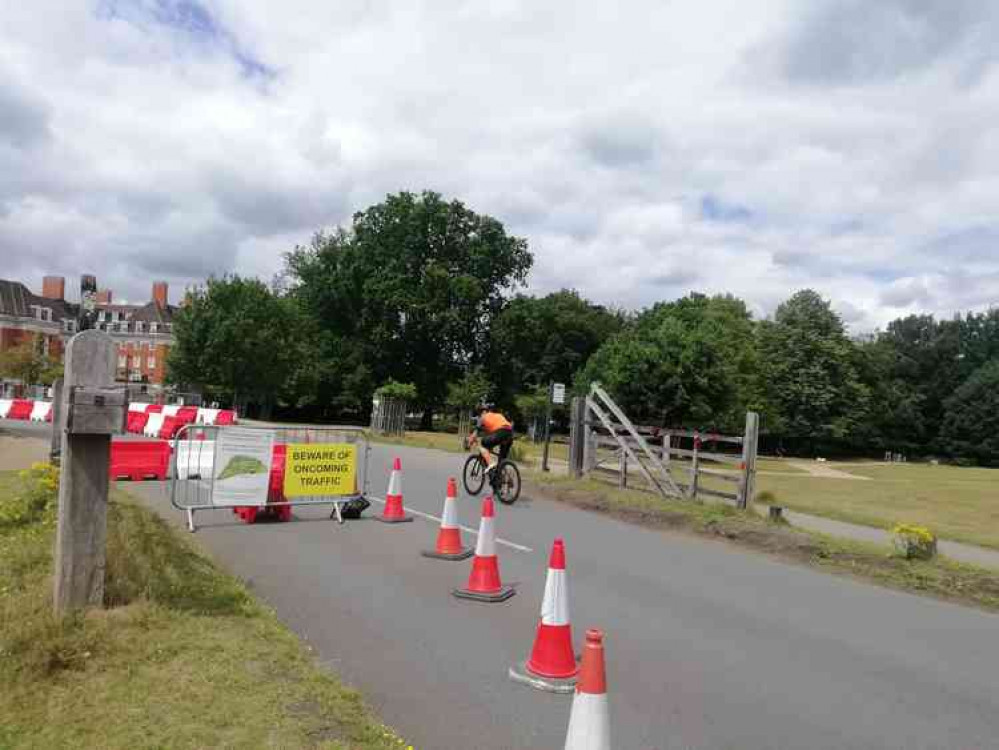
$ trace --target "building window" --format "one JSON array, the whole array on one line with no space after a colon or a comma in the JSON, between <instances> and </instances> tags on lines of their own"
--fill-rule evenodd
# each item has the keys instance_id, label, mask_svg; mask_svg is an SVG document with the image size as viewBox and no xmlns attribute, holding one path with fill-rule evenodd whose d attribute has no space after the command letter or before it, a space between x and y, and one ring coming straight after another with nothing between
<instances>
[{"instance_id":1,"label":"building window","mask_svg":"<svg viewBox=\"0 0 999 750\"><path fill-rule=\"evenodd\" d=\"M138 355L134 355L132 359L132 365L133 369L137 369L141 367L141 357Z\"/></svg>"},{"instance_id":2,"label":"building window","mask_svg":"<svg viewBox=\"0 0 999 750\"><path fill-rule=\"evenodd\" d=\"M158 331L158 324L155 322L151 322L150 325L150 333L155 335Z\"/></svg>"},{"instance_id":3,"label":"building window","mask_svg":"<svg viewBox=\"0 0 999 750\"><path fill-rule=\"evenodd\" d=\"M143 332L144 328L144 323L140 321L136 321L134 324L134 328L135 332L139 333Z\"/></svg>"},{"instance_id":4,"label":"building window","mask_svg":"<svg viewBox=\"0 0 999 750\"><path fill-rule=\"evenodd\" d=\"M98 314L98 321L103 322L105 321L105 318L106 314L104 310L100 310Z\"/></svg>"},{"instance_id":5,"label":"building window","mask_svg":"<svg viewBox=\"0 0 999 750\"><path fill-rule=\"evenodd\" d=\"M147 365L148 369L155 369L156 363L156 361L155 356L149 356L147 360Z\"/></svg>"},{"instance_id":6,"label":"building window","mask_svg":"<svg viewBox=\"0 0 999 750\"><path fill-rule=\"evenodd\" d=\"M127 356L121 353L118 357L118 368L122 369L126 368L127 364Z\"/></svg>"}]
</instances>

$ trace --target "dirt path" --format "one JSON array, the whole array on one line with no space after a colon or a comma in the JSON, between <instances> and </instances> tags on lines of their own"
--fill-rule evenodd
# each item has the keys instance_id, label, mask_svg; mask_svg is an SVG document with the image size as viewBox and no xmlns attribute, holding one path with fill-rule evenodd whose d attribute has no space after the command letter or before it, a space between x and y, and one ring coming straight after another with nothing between
<instances>
[{"instance_id":1,"label":"dirt path","mask_svg":"<svg viewBox=\"0 0 999 750\"><path fill-rule=\"evenodd\" d=\"M806 472L811 476L818 477L853 480L870 481L870 477L852 474L838 469L833 468L823 463L817 462L789 462L791 466Z\"/></svg>"}]
</instances>

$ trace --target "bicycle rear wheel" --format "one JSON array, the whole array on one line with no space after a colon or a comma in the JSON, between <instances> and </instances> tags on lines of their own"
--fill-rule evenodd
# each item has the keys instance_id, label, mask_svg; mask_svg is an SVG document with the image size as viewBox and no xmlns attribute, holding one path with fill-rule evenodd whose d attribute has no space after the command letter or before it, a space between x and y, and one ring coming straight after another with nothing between
<instances>
[{"instance_id":1,"label":"bicycle rear wheel","mask_svg":"<svg viewBox=\"0 0 999 750\"><path fill-rule=\"evenodd\" d=\"M497 475L495 486L496 495L499 500L505 504L510 505L516 502L519 497L521 490L521 479L518 467L512 462L505 460L500 462L495 471Z\"/></svg>"},{"instance_id":2,"label":"bicycle rear wheel","mask_svg":"<svg viewBox=\"0 0 999 750\"><path fill-rule=\"evenodd\" d=\"M485 472L481 458L477 455L470 455L465 462L463 472L463 482L466 492L470 495L474 496L480 494L485 482Z\"/></svg>"}]
</instances>

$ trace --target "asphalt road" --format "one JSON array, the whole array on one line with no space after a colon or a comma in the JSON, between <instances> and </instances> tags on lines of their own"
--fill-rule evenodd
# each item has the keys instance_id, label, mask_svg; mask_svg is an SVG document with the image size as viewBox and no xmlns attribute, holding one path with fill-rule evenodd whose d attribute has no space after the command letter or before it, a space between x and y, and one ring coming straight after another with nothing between
<instances>
[{"instance_id":1,"label":"asphalt road","mask_svg":"<svg viewBox=\"0 0 999 750\"><path fill-rule=\"evenodd\" d=\"M572 619L577 646L586 626L606 629L613 744L620 748L791 749L957 749L999 747L999 617L789 565L714 542L646 530L544 500L523 499L513 508L498 507L499 555L504 582L516 583L518 595L504 604L480 604L453 599L450 589L465 582L470 564L424 559L418 551L433 544L437 525L421 516L414 523L391 526L364 519L338 527L316 508L297 512L296 522L243 525L227 512L199 514L198 538L219 561L242 578L349 683L362 690L384 719L420 749L562 748L572 698L541 693L508 680L507 667L528 654L541 601L549 545L558 534L566 539ZM447 476L458 473L463 456L378 445L373 450L372 495L384 495L392 455L403 457L405 505L429 515L439 515ZM162 485L145 483L129 486L178 524L183 516L168 505ZM478 501L460 498L461 523L476 528Z\"/></svg>"}]
</instances>

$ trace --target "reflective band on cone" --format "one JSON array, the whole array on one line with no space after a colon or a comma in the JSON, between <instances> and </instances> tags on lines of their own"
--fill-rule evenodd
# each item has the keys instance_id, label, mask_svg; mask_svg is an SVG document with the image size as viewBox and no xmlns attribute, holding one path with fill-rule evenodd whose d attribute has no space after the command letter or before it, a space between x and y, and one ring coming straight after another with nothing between
<instances>
[{"instance_id":1,"label":"reflective band on cone","mask_svg":"<svg viewBox=\"0 0 999 750\"><path fill-rule=\"evenodd\" d=\"M502 585L499 572L498 558L496 553L493 498L487 495L482 504L482 515L473 564L467 587L463 589L456 589L452 592L456 597L488 602L499 602L511 598L515 592L512 587Z\"/></svg>"},{"instance_id":2,"label":"reflective band on cone","mask_svg":"<svg viewBox=\"0 0 999 750\"><path fill-rule=\"evenodd\" d=\"M449 477L447 492L445 499L440 528L435 549L422 551L421 554L427 557L448 560L465 560L473 554L473 550L469 547L463 547L458 521L456 500L457 492L456 480Z\"/></svg>"},{"instance_id":3,"label":"reflective band on cone","mask_svg":"<svg viewBox=\"0 0 999 750\"><path fill-rule=\"evenodd\" d=\"M512 679L539 689L560 693L571 693L574 689L579 668L573 653L565 559L564 541L556 538L552 548L540 618L530 656L527 660L511 667L509 673Z\"/></svg>"},{"instance_id":4,"label":"reflective band on cone","mask_svg":"<svg viewBox=\"0 0 999 750\"><path fill-rule=\"evenodd\" d=\"M592 629L587 631L579 680L572 706L564 750L610 750L610 729L603 645L603 632Z\"/></svg>"},{"instance_id":5,"label":"reflective band on cone","mask_svg":"<svg viewBox=\"0 0 999 750\"><path fill-rule=\"evenodd\" d=\"M405 515L401 485L401 460L396 456L394 463L386 496L386 500L382 515L376 518L385 523L394 523L411 522L414 517Z\"/></svg>"}]
</instances>

